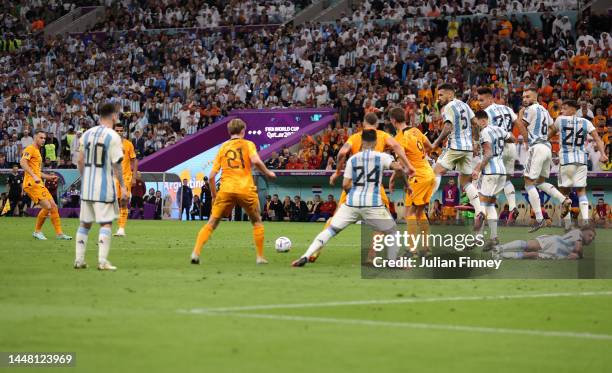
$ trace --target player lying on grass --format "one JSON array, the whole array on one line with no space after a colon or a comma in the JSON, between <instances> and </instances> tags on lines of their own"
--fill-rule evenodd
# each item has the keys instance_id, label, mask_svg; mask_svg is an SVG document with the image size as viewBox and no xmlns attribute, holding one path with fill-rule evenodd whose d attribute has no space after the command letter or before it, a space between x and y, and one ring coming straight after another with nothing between
<instances>
[{"instance_id":1,"label":"player lying on grass","mask_svg":"<svg viewBox=\"0 0 612 373\"><path fill-rule=\"evenodd\" d=\"M363 123L363 130L373 130L376 134L376 140L372 150L382 153L386 149L391 149L397 156L402 165L407 169L411 177L415 173L414 169L408 160L402 146L389 134L384 131L378 129L378 116L374 113L369 113L365 115ZM334 185L336 180L340 175L344 167L346 158L357 153L362 150L362 131L350 136L339 151L337 157L337 164L335 173L330 178L330 185ZM383 188L380 192L383 204L389 209L389 200ZM315 262L319 256L323 246L321 246L318 251L314 252L309 259L310 262ZM337 211L340 205L345 202L347 195L343 190L339 199ZM331 220L328 220L323 231L328 228Z\"/></svg>"},{"instance_id":2,"label":"player lying on grass","mask_svg":"<svg viewBox=\"0 0 612 373\"><path fill-rule=\"evenodd\" d=\"M342 186L347 195L346 201L342 203L332 218L329 225L325 230L318 234L302 257L292 263L293 267L302 267L308 262L310 257L332 238L350 224L362 220L376 231L388 234L396 232L396 224L383 202L381 190L383 189L382 180L384 169L403 170L401 165L388 154L380 152L374 150L377 140L377 130L364 130L361 135L362 151L350 157L345 168ZM397 252L397 248L390 247L389 252Z\"/></svg>"},{"instance_id":3,"label":"player lying on grass","mask_svg":"<svg viewBox=\"0 0 612 373\"><path fill-rule=\"evenodd\" d=\"M534 239L526 241L522 240L518 240L493 247L492 255L494 259L506 258L513 259L569 259L574 260L583 258L583 247L591 244L596 236L595 229L591 226L585 226L580 229L574 229L563 235L541 235Z\"/></svg>"},{"instance_id":4,"label":"player lying on grass","mask_svg":"<svg viewBox=\"0 0 612 373\"><path fill-rule=\"evenodd\" d=\"M213 201L211 215L207 224L199 230L191 257L191 264L199 264L201 250L219 224L221 218L232 208L237 204L246 212L253 226L253 237L256 248L256 264L267 264L263 254L264 228L260 213L258 194L252 175L252 166L257 167L265 177L272 179L276 177L275 173L269 170L261 160L257 153L255 143L244 139L246 128L245 122L239 119L233 119L228 124L229 140L222 145L214 161L212 170L209 176L211 196ZM214 181L221 170L220 189L218 193Z\"/></svg>"}]
</instances>

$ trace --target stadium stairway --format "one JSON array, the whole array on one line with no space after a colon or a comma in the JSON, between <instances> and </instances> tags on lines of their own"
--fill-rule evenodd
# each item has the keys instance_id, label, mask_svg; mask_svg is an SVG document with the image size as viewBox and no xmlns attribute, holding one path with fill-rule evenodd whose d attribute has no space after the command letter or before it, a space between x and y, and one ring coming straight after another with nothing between
<instances>
[{"instance_id":1,"label":"stadium stairway","mask_svg":"<svg viewBox=\"0 0 612 373\"><path fill-rule=\"evenodd\" d=\"M350 11L352 1L346 0L318 0L320 1L313 1L313 3L295 15L295 17L284 24L291 23L295 25L300 25L306 22L326 22L333 21L337 18L339 18L341 13L344 12L349 13Z\"/></svg>"},{"instance_id":2,"label":"stadium stairway","mask_svg":"<svg viewBox=\"0 0 612 373\"><path fill-rule=\"evenodd\" d=\"M96 25L100 21L104 20L105 14L105 6L87 6L77 8L65 15L47 25L44 30L45 37L50 37L58 35L64 35L69 32L73 33L84 32L88 31Z\"/></svg>"},{"instance_id":3,"label":"stadium stairway","mask_svg":"<svg viewBox=\"0 0 612 373\"><path fill-rule=\"evenodd\" d=\"M309 135L320 131L334 121L334 110L329 108L319 108L315 109L282 109L260 110L232 110L229 116L222 119L190 136L186 137L175 144L160 150L146 157L139 162L139 170L145 172L165 172L182 163L193 158L210 149L228 140L227 123L236 117L242 119L247 123L247 132L246 139L254 141L258 146L260 157L264 160L268 158L272 152L280 150L284 147L289 147L298 143L303 135ZM298 127L297 131L277 136L281 132L287 131L277 128Z\"/></svg>"}]
</instances>

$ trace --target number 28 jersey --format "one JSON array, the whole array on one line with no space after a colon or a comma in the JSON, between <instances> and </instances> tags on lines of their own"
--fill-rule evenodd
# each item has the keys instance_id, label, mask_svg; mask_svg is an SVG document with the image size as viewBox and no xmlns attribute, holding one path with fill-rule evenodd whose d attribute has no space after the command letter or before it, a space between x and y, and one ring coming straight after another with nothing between
<instances>
[{"instance_id":1,"label":"number 28 jersey","mask_svg":"<svg viewBox=\"0 0 612 373\"><path fill-rule=\"evenodd\" d=\"M388 154L370 150L364 150L350 157L347 162L344 173L344 177L352 180L352 186L347 196L346 205L352 207L379 207L383 206L381 195L381 188L383 175L383 171L390 168L391 163L395 160Z\"/></svg>"},{"instance_id":2,"label":"number 28 jersey","mask_svg":"<svg viewBox=\"0 0 612 373\"><path fill-rule=\"evenodd\" d=\"M468 105L461 101L456 99L454 99L445 105L442 111L442 115L444 123L450 122L452 129L448 137L447 149L448 148L461 151L473 151L472 137L471 120L475 116L472 110Z\"/></svg>"},{"instance_id":3,"label":"number 28 jersey","mask_svg":"<svg viewBox=\"0 0 612 373\"><path fill-rule=\"evenodd\" d=\"M218 172L221 170L220 189L226 192L239 193L254 192L256 189L252 175L251 156L257 153L255 144L248 140L237 138L227 141L222 145L213 163L213 171Z\"/></svg>"},{"instance_id":4,"label":"number 28 jersey","mask_svg":"<svg viewBox=\"0 0 612 373\"><path fill-rule=\"evenodd\" d=\"M585 142L587 135L596 130L593 124L587 119L574 116L559 116L554 123L554 127L560 132L560 148L559 157L561 165L574 164L581 164L586 165L588 161L588 155L585 148Z\"/></svg>"}]
</instances>

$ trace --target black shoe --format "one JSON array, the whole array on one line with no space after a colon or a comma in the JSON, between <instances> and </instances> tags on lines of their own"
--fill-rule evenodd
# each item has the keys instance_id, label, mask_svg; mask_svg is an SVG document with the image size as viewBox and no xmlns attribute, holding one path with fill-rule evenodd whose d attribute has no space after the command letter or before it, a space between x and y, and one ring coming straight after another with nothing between
<instances>
[{"instance_id":1,"label":"black shoe","mask_svg":"<svg viewBox=\"0 0 612 373\"><path fill-rule=\"evenodd\" d=\"M200 259L199 257L197 258L191 258L191 259L190 263L195 265L199 265L200 263Z\"/></svg>"},{"instance_id":2,"label":"black shoe","mask_svg":"<svg viewBox=\"0 0 612 373\"><path fill-rule=\"evenodd\" d=\"M510 212L508 220L508 224L512 224L515 223L516 219L518 218L519 212L517 208L516 207Z\"/></svg>"},{"instance_id":3,"label":"black shoe","mask_svg":"<svg viewBox=\"0 0 612 373\"><path fill-rule=\"evenodd\" d=\"M567 198L563 201L562 206L562 210L560 216L561 220L562 219L570 212L571 206L571 199Z\"/></svg>"},{"instance_id":4,"label":"black shoe","mask_svg":"<svg viewBox=\"0 0 612 373\"><path fill-rule=\"evenodd\" d=\"M499 241L498 238L493 238L495 239L489 239L485 244L482 251L485 252L491 251L495 246L499 245Z\"/></svg>"},{"instance_id":5,"label":"black shoe","mask_svg":"<svg viewBox=\"0 0 612 373\"><path fill-rule=\"evenodd\" d=\"M484 223L485 218L485 214L483 212L479 212L476 216L474 220L474 231L479 231Z\"/></svg>"},{"instance_id":6,"label":"black shoe","mask_svg":"<svg viewBox=\"0 0 612 373\"><path fill-rule=\"evenodd\" d=\"M301 258L292 262L292 267L301 267L305 266L308 261L308 258L304 257L301 257Z\"/></svg>"},{"instance_id":7,"label":"black shoe","mask_svg":"<svg viewBox=\"0 0 612 373\"><path fill-rule=\"evenodd\" d=\"M536 221L531 227L529 231L529 233L532 233L537 231L543 227L544 227L546 223L545 220L543 220L539 222Z\"/></svg>"}]
</instances>

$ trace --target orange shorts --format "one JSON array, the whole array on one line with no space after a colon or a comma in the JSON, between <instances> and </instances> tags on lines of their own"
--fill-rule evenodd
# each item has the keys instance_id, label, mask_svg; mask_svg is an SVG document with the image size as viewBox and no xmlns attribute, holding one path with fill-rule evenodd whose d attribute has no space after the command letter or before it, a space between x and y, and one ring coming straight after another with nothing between
<instances>
[{"instance_id":1,"label":"orange shorts","mask_svg":"<svg viewBox=\"0 0 612 373\"><path fill-rule=\"evenodd\" d=\"M42 181L39 183L28 182L27 184L24 184L23 190L30 198L36 205L42 200L47 200L52 199L52 195L44 185Z\"/></svg>"},{"instance_id":2,"label":"orange shorts","mask_svg":"<svg viewBox=\"0 0 612 373\"><path fill-rule=\"evenodd\" d=\"M384 188L381 188L380 191L381 193L381 197L382 201L388 210L390 208L388 196L387 198ZM340 197L339 202L338 200L336 211L339 207L339 206L346 202L347 194L344 190L343 190Z\"/></svg>"},{"instance_id":3,"label":"orange shorts","mask_svg":"<svg viewBox=\"0 0 612 373\"><path fill-rule=\"evenodd\" d=\"M435 177L417 177L419 176L410 178L409 183L412 190L412 194L406 194L405 201L405 206L411 206L413 205L420 206L429 204L432 195L435 182Z\"/></svg>"},{"instance_id":4,"label":"orange shorts","mask_svg":"<svg viewBox=\"0 0 612 373\"><path fill-rule=\"evenodd\" d=\"M444 219L454 219L456 216L456 210L454 207L448 206L443 206L442 213L443 220Z\"/></svg>"},{"instance_id":5,"label":"orange shorts","mask_svg":"<svg viewBox=\"0 0 612 373\"><path fill-rule=\"evenodd\" d=\"M131 197L131 178L128 178L124 177L124 183L126 187L128 196L127 195L128 199ZM117 194L117 198L118 200L122 198L121 190L119 182L116 179L115 182L116 190Z\"/></svg>"},{"instance_id":6,"label":"orange shorts","mask_svg":"<svg viewBox=\"0 0 612 373\"><path fill-rule=\"evenodd\" d=\"M219 191L214 200L211 213L211 217L219 219L225 217L230 210L237 204L246 212L249 217L259 215L259 199L256 192L246 193L236 193Z\"/></svg>"}]
</instances>

